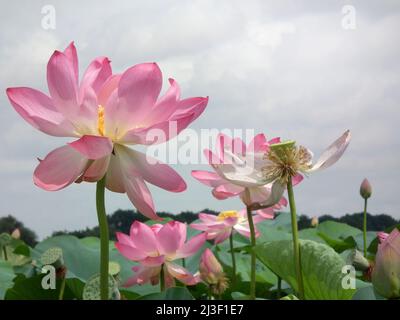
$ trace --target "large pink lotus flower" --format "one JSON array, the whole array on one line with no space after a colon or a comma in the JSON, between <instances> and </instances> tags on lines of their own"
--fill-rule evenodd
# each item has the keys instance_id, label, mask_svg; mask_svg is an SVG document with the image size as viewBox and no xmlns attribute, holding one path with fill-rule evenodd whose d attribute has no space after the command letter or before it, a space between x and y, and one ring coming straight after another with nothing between
<instances>
[{"instance_id":1,"label":"large pink lotus flower","mask_svg":"<svg viewBox=\"0 0 400 320\"><path fill-rule=\"evenodd\" d=\"M285 188L278 184L276 186L272 183L266 182L260 171L260 164L262 165L271 145L281 142L279 138L274 138L268 142L264 134L259 134L254 137L251 142L247 145L239 138L232 139L224 134L220 134L217 138L216 148L217 152L215 153L206 148L204 151L205 156L215 172L196 170L192 171L192 176L202 183L213 188L212 193L216 199L223 200L232 197L239 196L246 206L257 204L261 206L272 206L280 201ZM294 179L294 184L298 184L303 179L301 175L297 175Z\"/></svg>"},{"instance_id":2,"label":"large pink lotus flower","mask_svg":"<svg viewBox=\"0 0 400 320\"><path fill-rule=\"evenodd\" d=\"M378 236L380 243L378 246L378 250L375 259L375 264L372 273L372 283L379 294L387 298L395 299L400 298L400 231L396 228L389 234L383 233L379 233Z\"/></svg>"},{"instance_id":3,"label":"large pink lotus flower","mask_svg":"<svg viewBox=\"0 0 400 320\"><path fill-rule=\"evenodd\" d=\"M156 63L143 63L131 67L121 74L112 75L110 60L105 57L99 57L92 61L86 70L80 83L78 75L78 59L75 47L72 42L63 52L55 51L47 64L47 79L50 96L32 88L20 87L7 89L8 98L15 109L26 121L39 130L49 135L61 137L73 137L78 139L54 150L41 160L34 173L34 184L48 191L60 190L74 182L86 181L93 182L100 180L106 173L106 187L113 192L125 193L140 212L150 218L157 219L151 195L145 181L172 192L180 192L186 189L185 181L169 166L151 159L144 154L126 147L126 145L145 145L164 142L176 135L185 128L203 112L208 102L208 98L198 97L180 99L180 89L175 80L169 79L170 87L164 95L159 97L162 85L162 74ZM148 139L155 131L157 139Z\"/></svg>"},{"instance_id":4,"label":"large pink lotus flower","mask_svg":"<svg viewBox=\"0 0 400 320\"><path fill-rule=\"evenodd\" d=\"M206 240L206 235L202 233L195 236L185 243L187 225L183 223L175 221L171 221L163 225L157 223L151 227L141 222L135 221L131 227L129 236L122 233L116 233L118 241L114 244L121 254L128 259L139 262L139 265L132 268L136 274L124 284L127 287L137 284L142 284L150 282L154 285L159 283L160 273L163 269L166 288L174 285L176 279L187 285L194 285L200 281L199 275L193 275L185 268L173 262L174 260L186 258L195 254L202 247Z\"/></svg>"},{"instance_id":5,"label":"large pink lotus flower","mask_svg":"<svg viewBox=\"0 0 400 320\"><path fill-rule=\"evenodd\" d=\"M239 211L232 210L228 211L224 211L216 215L201 213L199 215L200 222L190 224L192 228L197 230L204 231L207 235L207 240L214 240L215 245L221 243L227 239L233 232L237 232L250 239L250 229L246 209ZM274 212L269 208L265 209L257 210L253 217L254 225L266 219L271 219L275 216L270 212ZM255 228L257 238L259 235L259 231Z\"/></svg>"}]
</instances>

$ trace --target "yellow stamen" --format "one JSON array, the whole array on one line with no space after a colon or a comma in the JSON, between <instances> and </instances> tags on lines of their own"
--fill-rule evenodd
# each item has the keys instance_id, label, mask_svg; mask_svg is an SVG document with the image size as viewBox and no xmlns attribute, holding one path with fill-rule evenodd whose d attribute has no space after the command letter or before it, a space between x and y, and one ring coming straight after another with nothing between
<instances>
[{"instance_id":1,"label":"yellow stamen","mask_svg":"<svg viewBox=\"0 0 400 320\"><path fill-rule=\"evenodd\" d=\"M104 107L100 105L98 107L98 116L97 127L98 131L101 136L104 136Z\"/></svg>"},{"instance_id":2,"label":"yellow stamen","mask_svg":"<svg viewBox=\"0 0 400 320\"><path fill-rule=\"evenodd\" d=\"M228 218L234 217L235 218L239 218L238 212L233 210L229 210L231 211L224 211L218 214L217 219L218 221L222 221Z\"/></svg>"}]
</instances>

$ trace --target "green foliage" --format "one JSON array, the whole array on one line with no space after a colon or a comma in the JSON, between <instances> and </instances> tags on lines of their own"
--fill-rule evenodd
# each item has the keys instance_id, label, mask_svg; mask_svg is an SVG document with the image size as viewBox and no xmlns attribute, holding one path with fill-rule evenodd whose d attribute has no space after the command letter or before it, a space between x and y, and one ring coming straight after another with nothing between
<instances>
[{"instance_id":1,"label":"green foliage","mask_svg":"<svg viewBox=\"0 0 400 320\"><path fill-rule=\"evenodd\" d=\"M346 290L342 288L342 279L344 275L342 272L342 268L345 264L342 258L331 248L326 245L309 240L300 240L300 243L305 291L305 295L307 299L341 299L350 299L355 291L351 289ZM256 249L257 256L263 263L287 282L296 290L297 284L293 261L293 245L291 241L285 240L258 245Z\"/></svg>"}]
</instances>

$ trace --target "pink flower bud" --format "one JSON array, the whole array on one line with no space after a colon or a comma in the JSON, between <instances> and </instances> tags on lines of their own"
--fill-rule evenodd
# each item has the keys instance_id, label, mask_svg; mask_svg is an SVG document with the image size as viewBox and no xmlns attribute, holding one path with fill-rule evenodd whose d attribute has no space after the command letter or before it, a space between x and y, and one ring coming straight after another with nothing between
<instances>
[{"instance_id":1,"label":"pink flower bud","mask_svg":"<svg viewBox=\"0 0 400 320\"><path fill-rule=\"evenodd\" d=\"M21 235L21 233L19 229L17 228L11 233L11 237L15 239L20 239Z\"/></svg>"},{"instance_id":2,"label":"pink flower bud","mask_svg":"<svg viewBox=\"0 0 400 320\"><path fill-rule=\"evenodd\" d=\"M380 238L382 242L378 246L378 250L375 259L375 265L372 274L372 282L377 292L385 298L400 298L400 231L396 228L385 238Z\"/></svg>"},{"instance_id":3,"label":"pink flower bud","mask_svg":"<svg viewBox=\"0 0 400 320\"><path fill-rule=\"evenodd\" d=\"M360 189L360 195L363 197L361 198L367 199L371 196L372 192L372 188L368 180L365 178L361 184Z\"/></svg>"},{"instance_id":4,"label":"pink flower bud","mask_svg":"<svg viewBox=\"0 0 400 320\"><path fill-rule=\"evenodd\" d=\"M311 220L311 226L313 227L317 227L319 223L319 221L318 217L313 217Z\"/></svg>"},{"instance_id":5,"label":"pink flower bud","mask_svg":"<svg viewBox=\"0 0 400 320\"><path fill-rule=\"evenodd\" d=\"M221 294L226 290L228 286L228 282L222 267L212 252L208 247L204 252L201 257L199 269L200 269L200 276L203 281L209 285L214 294Z\"/></svg>"}]
</instances>

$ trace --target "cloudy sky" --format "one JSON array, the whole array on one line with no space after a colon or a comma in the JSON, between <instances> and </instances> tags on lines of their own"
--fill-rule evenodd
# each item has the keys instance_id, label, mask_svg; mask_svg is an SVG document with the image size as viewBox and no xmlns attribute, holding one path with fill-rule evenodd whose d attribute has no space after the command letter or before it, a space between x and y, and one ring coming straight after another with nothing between
<instances>
[{"instance_id":1,"label":"cloudy sky","mask_svg":"<svg viewBox=\"0 0 400 320\"><path fill-rule=\"evenodd\" d=\"M297 204L300 212L310 215L338 215L362 210L362 200L358 193L360 181L367 176L375 189L369 207L372 213L388 213L400 219L399 183L400 179L399 163L400 151L398 122L400 117L400 44L397 37L400 26L400 1L298 1L239 1L177 0L104 2L101 6L99 1L25 1L2 4L0 16L0 127L0 216L12 214L43 237L55 230L84 228L96 224L94 184L73 185L59 192L47 192L33 186L32 173L37 163L36 157L43 157L53 148L64 144L67 140L47 136L26 124L11 107L5 94L5 88L13 86L30 86L47 92L46 64L54 49L62 49L73 39L77 47L81 73L93 57L104 55L110 58L115 72L120 72L136 63L152 61L158 62L165 78L173 77L180 83L184 96L210 96L209 104L204 114L190 127L197 130L208 128L253 129L266 135L294 139L312 149L317 155L346 129L352 130L353 139L343 158L334 166L309 178L296 190ZM201 185L190 176L191 169L207 169L206 165L176 166L188 184L187 192L174 194L152 187L156 208L161 211L201 210L207 207L219 210L241 208L239 200L219 201L213 198L208 187ZM107 211L133 208L125 195L107 193ZM42 26L42 7L50 4L56 9L56 30L45 30ZM355 21L349 21L342 10L344 5L352 5L355 10Z\"/></svg>"}]
</instances>

